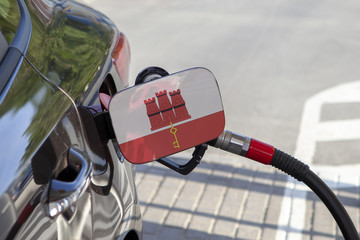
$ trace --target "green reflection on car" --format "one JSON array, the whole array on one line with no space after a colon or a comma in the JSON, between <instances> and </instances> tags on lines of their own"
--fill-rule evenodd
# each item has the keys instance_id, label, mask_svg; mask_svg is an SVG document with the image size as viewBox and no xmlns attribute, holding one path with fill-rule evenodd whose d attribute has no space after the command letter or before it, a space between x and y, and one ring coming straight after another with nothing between
<instances>
[{"instance_id":1,"label":"green reflection on car","mask_svg":"<svg viewBox=\"0 0 360 240\"><path fill-rule=\"evenodd\" d=\"M75 100L84 92L93 79L102 64L103 58L106 55L114 37L114 31L100 21L93 15L85 15L76 10L77 6L69 4L59 5L51 12L43 14L43 18L37 18L34 12L38 11L39 6L32 4L30 10L33 22L32 23L33 30L28 52L27 56L30 60L40 71L63 89ZM46 14L51 14L52 18L46 16ZM50 22L46 19L52 19Z\"/></svg>"}]
</instances>

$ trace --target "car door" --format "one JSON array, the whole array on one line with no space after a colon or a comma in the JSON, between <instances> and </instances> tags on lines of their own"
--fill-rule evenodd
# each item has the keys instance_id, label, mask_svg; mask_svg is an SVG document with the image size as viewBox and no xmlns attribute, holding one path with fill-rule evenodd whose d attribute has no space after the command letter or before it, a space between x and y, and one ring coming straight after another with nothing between
<instances>
[{"instance_id":1,"label":"car door","mask_svg":"<svg viewBox=\"0 0 360 240\"><path fill-rule=\"evenodd\" d=\"M90 194L87 190L92 167L84 143L82 128L77 110L70 99L60 90L43 79L32 67L27 61L23 61L6 93L3 93L0 110L1 142L2 161L1 176L2 187L1 192L2 212L1 221L7 223L1 227L8 236L17 236L21 239L27 238L31 239L40 238L50 239L59 236L58 232L66 233L81 238L91 238L92 231ZM52 222L48 217L55 217L58 213L63 213ZM73 205L69 212L64 211L69 205ZM66 232L60 229L67 227Z\"/></svg>"},{"instance_id":2,"label":"car door","mask_svg":"<svg viewBox=\"0 0 360 240\"><path fill-rule=\"evenodd\" d=\"M111 95L125 86L114 68L111 51L118 48L117 31L113 24L102 15L75 2L34 0L25 2L18 0L17 4L13 1L9 1L9 12L0 22L1 29L6 43L3 52L4 56L0 66L0 132L2 136L0 150L3 154L0 158L3 168L1 168L0 206L3 210L0 214L1 231L0 238L37 239L58 239L127 238L136 239L141 233L140 209L136 194L134 180L134 166L123 160L116 143L99 128L105 124L98 99L99 91Z\"/></svg>"},{"instance_id":3,"label":"car door","mask_svg":"<svg viewBox=\"0 0 360 240\"><path fill-rule=\"evenodd\" d=\"M69 238L92 239L92 212L91 193L89 189L92 166L84 138L84 130L80 118L79 110L72 100L61 88L45 77L24 57L31 34L31 26L30 15L23 1L10 1L1 14L1 60L0 71L1 81L0 109L1 159L0 178L1 182L0 193L0 206L2 210L0 214L1 230L0 238L39 239Z\"/></svg>"}]
</instances>

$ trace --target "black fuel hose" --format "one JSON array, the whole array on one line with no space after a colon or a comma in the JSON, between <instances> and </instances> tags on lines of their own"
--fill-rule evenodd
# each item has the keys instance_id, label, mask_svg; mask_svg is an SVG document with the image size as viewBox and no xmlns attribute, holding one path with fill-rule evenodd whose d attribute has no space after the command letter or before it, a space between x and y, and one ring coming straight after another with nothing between
<instances>
[{"instance_id":1,"label":"black fuel hose","mask_svg":"<svg viewBox=\"0 0 360 240\"><path fill-rule=\"evenodd\" d=\"M350 217L342 204L333 192L314 172L310 170L309 166L305 164L293 157L277 149L275 149L273 157L269 164L275 167L307 185L324 203L334 218L338 225L345 239L354 240L360 239L358 233Z\"/></svg>"},{"instance_id":2,"label":"black fuel hose","mask_svg":"<svg viewBox=\"0 0 360 240\"><path fill-rule=\"evenodd\" d=\"M333 192L314 172L310 170L309 166L289 155L277 149L272 146L257 140L242 135L236 134L226 130L217 138L207 143L210 145L224 150L256 161L266 165L271 165L300 181L306 184L324 203L336 221L345 239L354 240L360 240L359 235L350 217L342 204Z\"/></svg>"}]
</instances>

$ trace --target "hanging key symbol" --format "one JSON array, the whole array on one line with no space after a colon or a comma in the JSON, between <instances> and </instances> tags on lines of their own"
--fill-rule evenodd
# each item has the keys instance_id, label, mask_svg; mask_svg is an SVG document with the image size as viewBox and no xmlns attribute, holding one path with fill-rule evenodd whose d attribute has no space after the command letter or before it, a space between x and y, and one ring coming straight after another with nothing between
<instances>
[{"instance_id":1,"label":"hanging key symbol","mask_svg":"<svg viewBox=\"0 0 360 240\"><path fill-rule=\"evenodd\" d=\"M177 128L175 128L172 124L172 122L170 122L171 127L170 132L171 133L174 135L175 141L176 142L173 142L174 149L175 148L180 148L179 143L176 136Z\"/></svg>"}]
</instances>

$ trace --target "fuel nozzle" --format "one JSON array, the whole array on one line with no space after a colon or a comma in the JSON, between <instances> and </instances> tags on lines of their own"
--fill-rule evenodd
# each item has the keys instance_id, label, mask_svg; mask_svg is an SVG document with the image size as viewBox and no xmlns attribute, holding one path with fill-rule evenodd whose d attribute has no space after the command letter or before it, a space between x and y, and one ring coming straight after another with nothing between
<instances>
[{"instance_id":1,"label":"fuel nozzle","mask_svg":"<svg viewBox=\"0 0 360 240\"><path fill-rule=\"evenodd\" d=\"M232 131L225 130L218 138L208 143L210 145L235 154L246 157L264 164L268 164L271 162L275 149L273 146L267 144L252 138L231 132Z\"/></svg>"},{"instance_id":2,"label":"fuel nozzle","mask_svg":"<svg viewBox=\"0 0 360 240\"><path fill-rule=\"evenodd\" d=\"M304 177L307 173L309 169L307 165L299 161L293 157L277 149L272 146L252 138L237 134L227 130L225 130L218 138L208 143L210 145L235 154L245 157L266 165L271 165L281 170L297 179L297 180L302 181Z\"/></svg>"},{"instance_id":3,"label":"fuel nozzle","mask_svg":"<svg viewBox=\"0 0 360 240\"><path fill-rule=\"evenodd\" d=\"M240 155L245 157L247 154L250 146L251 140L251 138L241 135L233 133L230 131L226 130L216 139L209 143L212 146L235 154Z\"/></svg>"}]
</instances>

